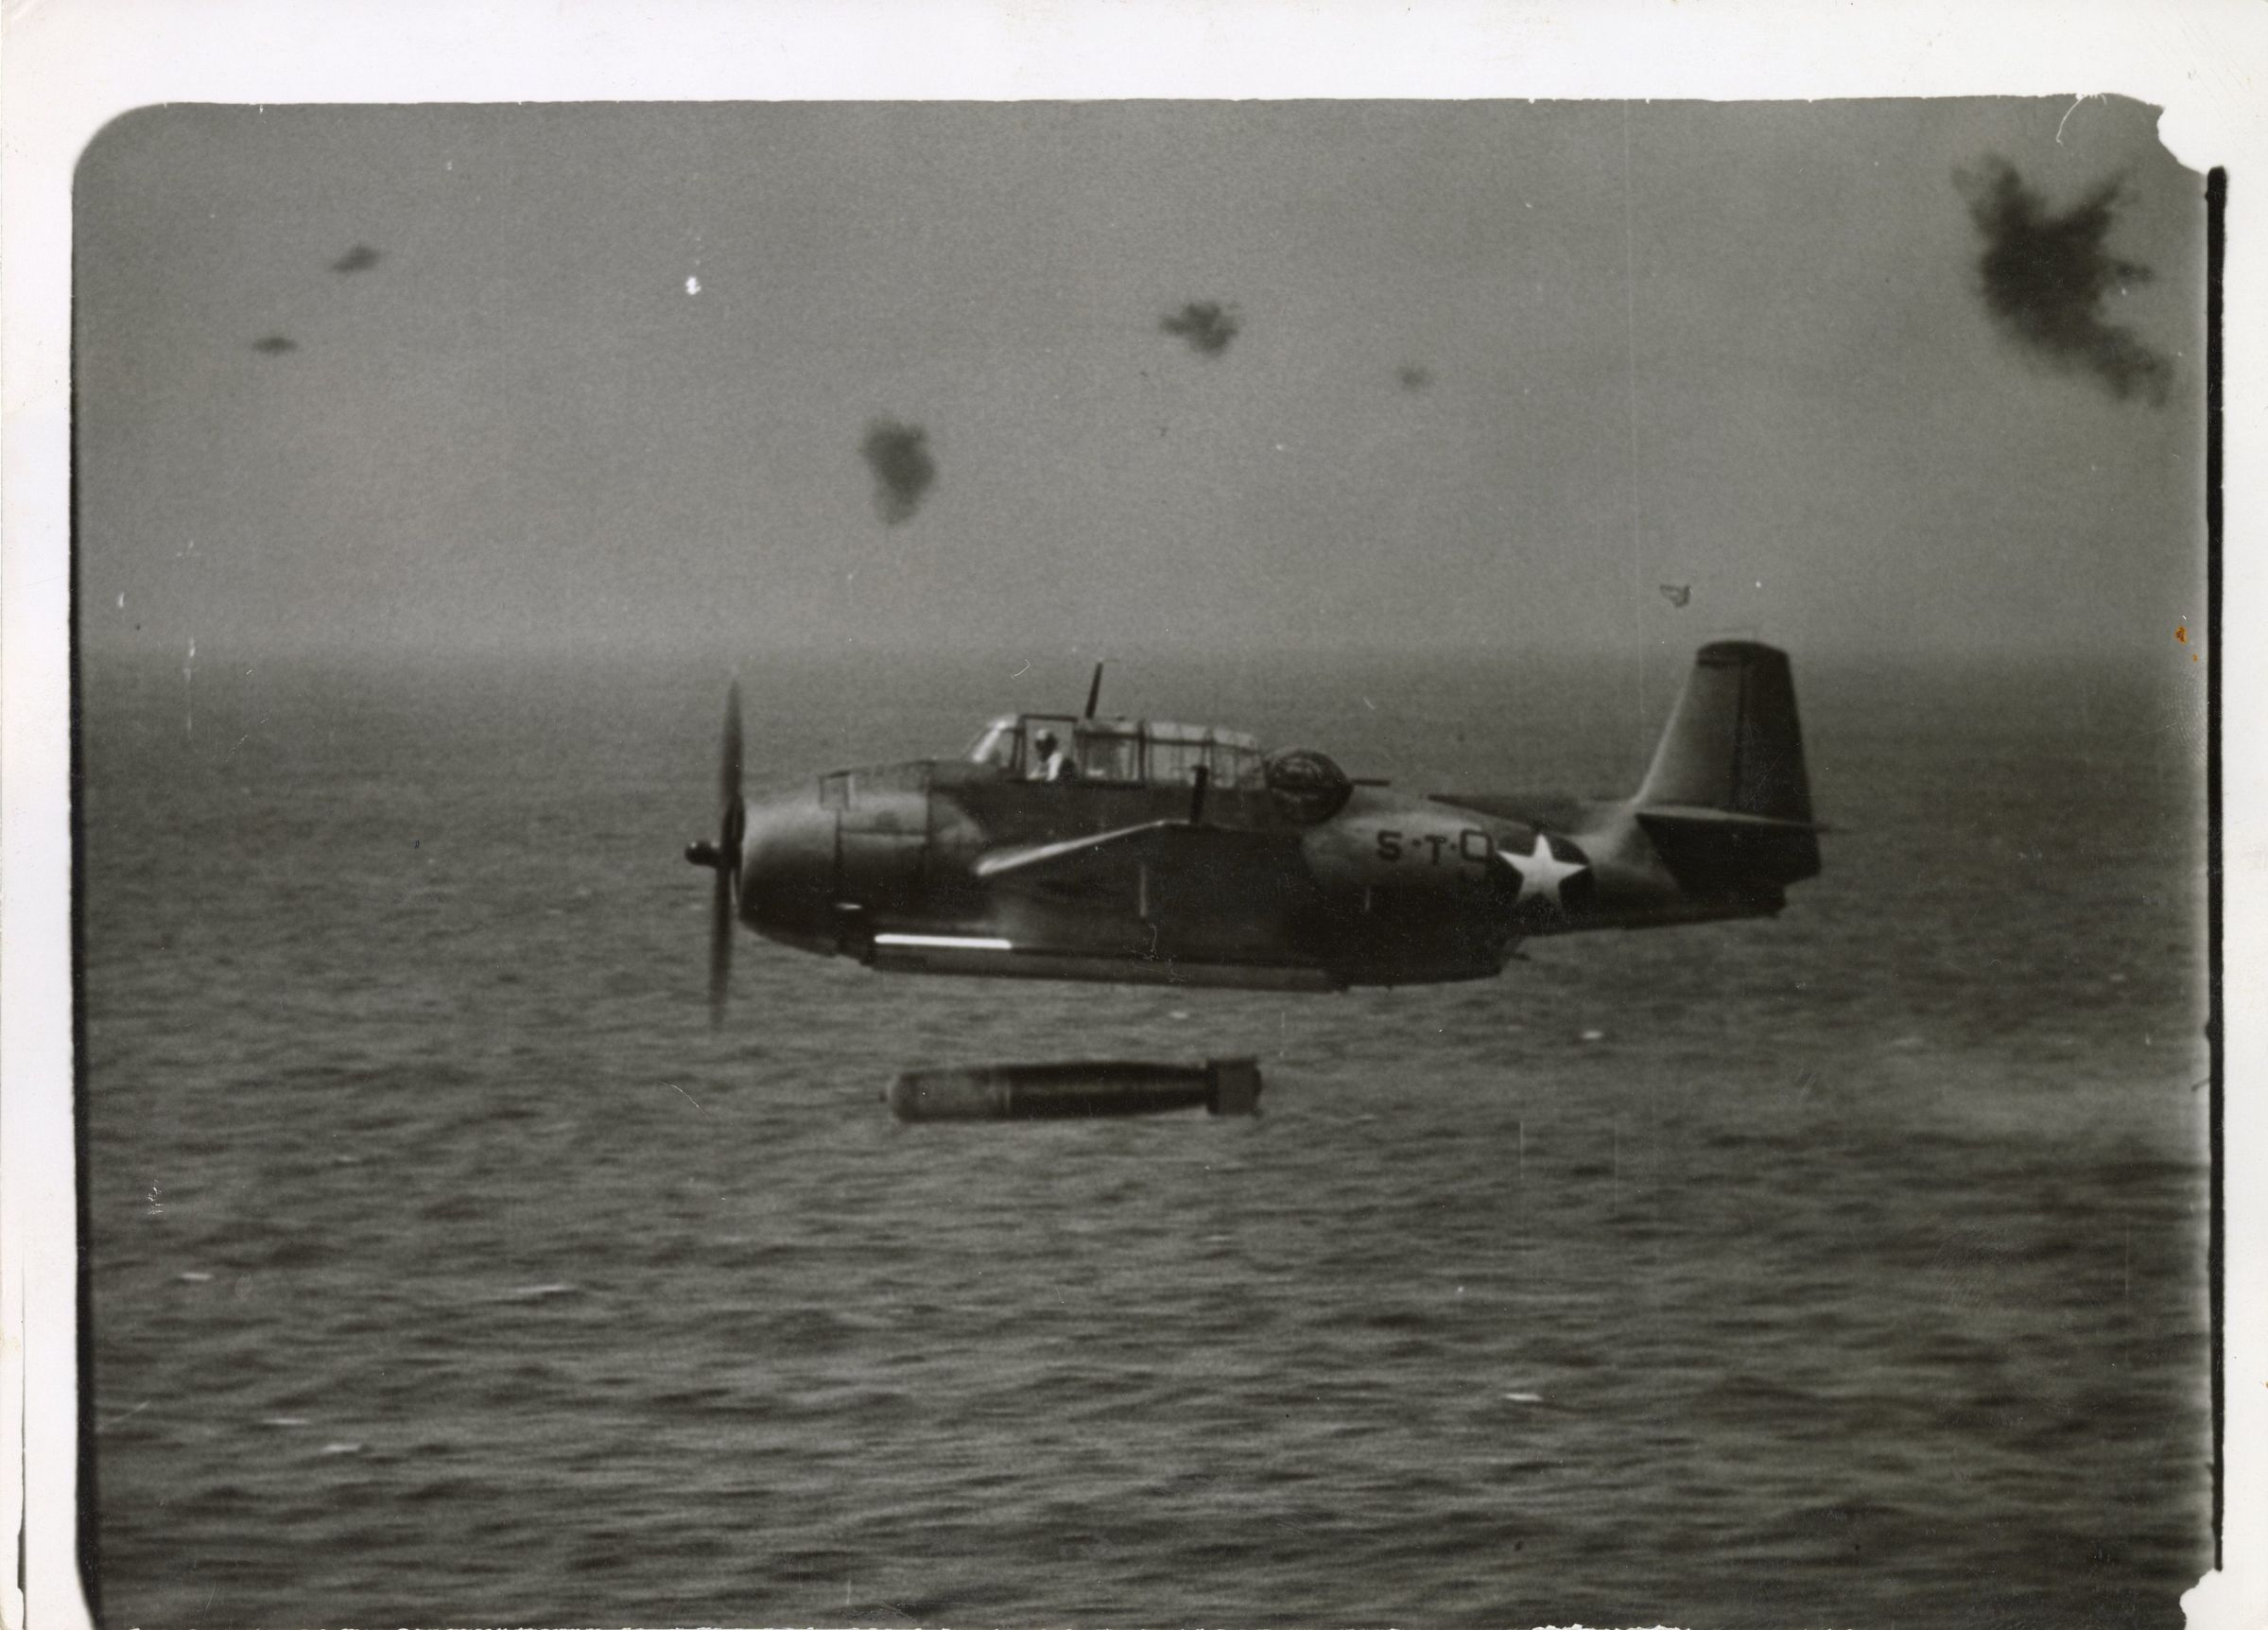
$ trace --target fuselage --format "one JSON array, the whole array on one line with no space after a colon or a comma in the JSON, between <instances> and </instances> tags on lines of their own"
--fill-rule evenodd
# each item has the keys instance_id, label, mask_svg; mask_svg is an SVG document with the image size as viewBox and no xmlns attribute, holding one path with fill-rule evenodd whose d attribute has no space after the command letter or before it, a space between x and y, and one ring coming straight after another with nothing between
<instances>
[{"instance_id":1,"label":"fuselage","mask_svg":"<svg viewBox=\"0 0 2268 1630\"><path fill-rule=\"evenodd\" d=\"M1518 820L1368 786L1354 786L1323 819L1263 784L1198 790L1190 785L1034 781L998 765L934 759L837 772L752 807L741 919L757 933L811 952L850 957L881 969L1303 989L1465 980L1495 976L1522 938L1584 928L1755 913L1754 898L1696 910L1630 824L1608 812L1586 843ZM1082 841L1126 834L1089 852Z\"/></svg>"},{"instance_id":2,"label":"fuselage","mask_svg":"<svg viewBox=\"0 0 2268 1630\"><path fill-rule=\"evenodd\" d=\"M712 869L712 1004L721 1001L735 917L769 939L885 970L1319 990L1485 978L1498 972L1524 938L1594 928L1669 926L1777 913L1789 886L1819 874L1820 855L1787 655L1753 641L1720 641L1701 648L1641 785L1628 801L1588 804L1464 793L1418 797L1349 777L1324 754L1296 749L1269 754L1241 731L1091 716L1031 715L996 720L966 755L834 772L750 806L741 799L738 693L727 708L719 839L688 846L686 858Z\"/></svg>"}]
</instances>

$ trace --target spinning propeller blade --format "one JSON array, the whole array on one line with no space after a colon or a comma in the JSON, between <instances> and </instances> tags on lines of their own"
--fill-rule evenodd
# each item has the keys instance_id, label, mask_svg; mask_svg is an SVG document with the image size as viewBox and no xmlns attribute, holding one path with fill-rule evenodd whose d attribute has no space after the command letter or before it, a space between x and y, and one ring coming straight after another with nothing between
<instances>
[{"instance_id":1,"label":"spinning propeller blade","mask_svg":"<svg viewBox=\"0 0 2268 1630\"><path fill-rule=\"evenodd\" d=\"M729 694L720 754L720 834L713 849L702 843L688 850L688 858L715 869L710 922L709 1000L712 1026L721 1023L729 984L736 917L737 913L746 809L741 791L743 754L740 701L736 680Z\"/></svg>"},{"instance_id":2,"label":"spinning propeller blade","mask_svg":"<svg viewBox=\"0 0 2268 1630\"><path fill-rule=\"evenodd\" d=\"M742 731L739 689L736 679L730 689L722 740L719 793L721 806L729 808L740 803L742 783Z\"/></svg>"},{"instance_id":3,"label":"spinning propeller blade","mask_svg":"<svg viewBox=\"0 0 2268 1630\"><path fill-rule=\"evenodd\" d=\"M712 1027L721 1024L728 992L732 959L735 905L733 878L720 865L714 880L710 927L709 1001Z\"/></svg>"}]
</instances>

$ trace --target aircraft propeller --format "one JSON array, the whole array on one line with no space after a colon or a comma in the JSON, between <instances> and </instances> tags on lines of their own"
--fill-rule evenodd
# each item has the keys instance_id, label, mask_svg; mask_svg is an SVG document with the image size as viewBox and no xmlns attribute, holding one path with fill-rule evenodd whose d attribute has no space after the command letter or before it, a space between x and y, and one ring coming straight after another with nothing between
<instances>
[{"instance_id":1,"label":"aircraft propeller","mask_svg":"<svg viewBox=\"0 0 2268 1630\"><path fill-rule=\"evenodd\" d=\"M710 915L709 1001L712 1025L721 1023L729 983L736 921L738 910L743 841L748 815L742 792L743 758L740 698L736 680L730 690L721 745L719 784L720 829L718 842L698 841L688 846L684 857L693 863L709 867L715 872Z\"/></svg>"}]
</instances>

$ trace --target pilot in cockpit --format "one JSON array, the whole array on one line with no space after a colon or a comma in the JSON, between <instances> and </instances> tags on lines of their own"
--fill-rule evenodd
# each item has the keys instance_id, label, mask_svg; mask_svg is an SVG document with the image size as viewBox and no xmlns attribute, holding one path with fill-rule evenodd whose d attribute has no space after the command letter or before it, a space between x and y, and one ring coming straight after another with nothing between
<instances>
[{"instance_id":1,"label":"pilot in cockpit","mask_svg":"<svg viewBox=\"0 0 2268 1630\"><path fill-rule=\"evenodd\" d=\"M1077 768L1069 754L1059 745L1057 738L1051 731L1041 729L1033 738L1030 775L1031 779L1051 782L1063 782L1077 779Z\"/></svg>"}]
</instances>

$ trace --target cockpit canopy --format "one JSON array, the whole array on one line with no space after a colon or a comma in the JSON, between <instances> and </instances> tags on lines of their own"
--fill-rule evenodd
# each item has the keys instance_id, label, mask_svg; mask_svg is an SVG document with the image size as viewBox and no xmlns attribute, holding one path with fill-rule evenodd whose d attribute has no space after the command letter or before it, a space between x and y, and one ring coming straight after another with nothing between
<instances>
[{"instance_id":1,"label":"cockpit canopy","mask_svg":"<svg viewBox=\"0 0 2268 1630\"><path fill-rule=\"evenodd\" d=\"M967 754L971 762L992 766L1013 779L1075 781L1111 785L1190 786L1203 766L1209 785L1220 789L1260 789L1267 785L1264 760L1256 737L1244 732L1160 721L1077 719L1062 716L1021 715L995 720Z\"/></svg>"}]
</instances>

